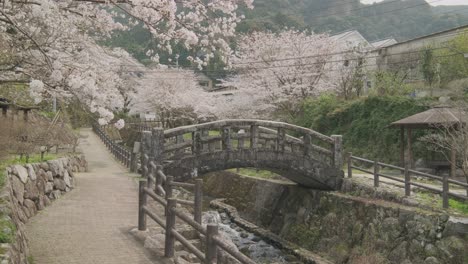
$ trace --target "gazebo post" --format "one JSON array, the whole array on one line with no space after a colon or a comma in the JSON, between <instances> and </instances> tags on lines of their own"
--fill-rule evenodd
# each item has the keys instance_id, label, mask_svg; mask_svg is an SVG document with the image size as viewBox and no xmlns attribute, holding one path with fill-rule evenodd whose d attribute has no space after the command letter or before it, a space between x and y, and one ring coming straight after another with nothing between
<instances>
[{"instance_id":1,"label":"gazebo post","mask_svg":"<svg viewBox=\"0 0 468 264\"><path fill-rule=\"evenodd\" d=\"M29 118L28 117L28 112L30 112L26 109L24 109L23 112L23 119L26 123L27 122Z\"/></svg>"},{"instance_id":2,"label":"gazebo post","mask_svg":"<svg viewBox=\"0 0 468 264\"><path fill-rule=\"evenodd\" d=\"M407 147L408 163L409 167L412 169L414 168L413 163L412 145L412 130L411 128L407 128L407 144L406 149Z\"/></svg>"},{"instance_id":3,"label":"gazebo post","mask_svg":"<svg viewBox=\"0 0 468 264\"><path fill-rule=\"evenodd\" d=\"M403 167L405 166L405 141L404 126L401 126L400 129L400 166Z\"/></svg>"}]
</instances>

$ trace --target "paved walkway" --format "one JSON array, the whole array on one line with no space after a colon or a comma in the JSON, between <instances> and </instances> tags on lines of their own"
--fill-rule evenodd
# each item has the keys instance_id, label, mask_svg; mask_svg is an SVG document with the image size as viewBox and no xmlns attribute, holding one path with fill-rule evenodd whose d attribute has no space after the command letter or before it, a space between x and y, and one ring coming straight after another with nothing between
<instances>
[{"instance_id":1,"label":"paved walkway","mask_svg":"<svg viewBox=\"0 0 468 264\"><path fill-rule=\"evenodd\" d=\"M130 230L137 225L137 184L133 176L110 156L104 146L91 130L86 129L81 132L86 138L81 141L81 147L88 161L90 172L76 174L76 188L55 202L50 206L31 219L27 225L27 233L30 240L31 253L35 264L130 264L166 263L153 256L129 234Z\"/></svg>"}]
</instances>

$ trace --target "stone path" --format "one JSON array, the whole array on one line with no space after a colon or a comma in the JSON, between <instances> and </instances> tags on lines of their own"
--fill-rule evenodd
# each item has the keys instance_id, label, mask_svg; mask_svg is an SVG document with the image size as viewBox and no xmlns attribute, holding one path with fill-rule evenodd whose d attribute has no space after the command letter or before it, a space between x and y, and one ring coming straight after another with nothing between
<instances>
[{"instance_id":1,"label":"stone path","mask_svg":"<svg viewBox=\"0 0 468 264\"><path fill-rule=\"evenodd\" d=\"M27 225L27 233L30 240L31 254L35 264L131 264L168 263L168 260L161 260L149 252L130 235L129 231L137 225L137 183L134 177L137 175L130 175L127 170L112 158L97 137L89 128L81 132L86 138L82 140L80 146L87 158L90 172L76 175L76 188L31 219Z\"/></svg>"}]
</instances>

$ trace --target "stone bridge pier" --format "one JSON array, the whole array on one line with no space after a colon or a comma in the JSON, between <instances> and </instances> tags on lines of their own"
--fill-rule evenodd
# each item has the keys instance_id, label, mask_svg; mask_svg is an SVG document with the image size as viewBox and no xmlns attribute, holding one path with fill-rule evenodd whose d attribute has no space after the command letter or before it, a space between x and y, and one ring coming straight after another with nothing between
<instances>
[{"instance_id":1,"label":"stone bridge pier","mask_svg":"<svg viewBox=\"0 0 468 264\"><path fill-rule=\"evenodd\" d=\"M339 189L344 175L343 170L342 137L336 135L330 137L309 129L281 122L257 120L222 120L202 124L187 126L166 130L155 128L151 131L143 131L142 144L142 153L159 165L163 166L165 174L173 176L180 180L186 180L195 176L209 172L242 167L253 167L273 171L303 186L324 190L334 190Z\"/></svg>"}]
</instances>

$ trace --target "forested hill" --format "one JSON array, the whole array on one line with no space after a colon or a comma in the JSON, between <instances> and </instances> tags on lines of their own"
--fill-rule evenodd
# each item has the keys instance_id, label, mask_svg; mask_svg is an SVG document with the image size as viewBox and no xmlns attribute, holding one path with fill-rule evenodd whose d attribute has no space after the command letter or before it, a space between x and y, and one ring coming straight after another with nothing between
<instances>
[{"instance_id":1,"label":"forested hill","mask_svg":"<svg viewBox=\"0 0 468 264\"><path fill-rule=\"evenodd\" d=\"M275 31L285 27L307 28L319 32L337 33L351 29L355 29L361 32L367 39L372 40L393 37L400 41L468 24L468 6L431 6L426 2L433 3L441 0L394 0L390 0L370 5L361 4L358 0L254 0L255 9L245 11L247 19L238 26L238 30L242 32L267 29Z\"/></svg>"}]
</instances>

